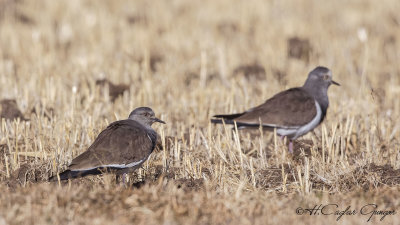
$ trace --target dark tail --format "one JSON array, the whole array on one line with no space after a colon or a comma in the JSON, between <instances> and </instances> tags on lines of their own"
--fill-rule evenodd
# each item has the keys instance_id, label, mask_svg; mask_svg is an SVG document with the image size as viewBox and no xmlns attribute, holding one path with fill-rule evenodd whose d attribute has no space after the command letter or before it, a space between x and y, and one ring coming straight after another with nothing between
<instances>
[{"instance_id":1,"label":"dark tail","mask_svg":"<svg viewBox=\"0 0 400 225\"><path fill-rule=\"evenodd\" d=\"M75 171L67 170L59 174L59 179L62 180L66 180L76 178L80 176L78 176L80 171ZM51 177L50 176L49 181L54 182L54 181L58 181L58 176L56 175Z\"/></svg>"},{"instance_id":2,"label":"dark tail","mask_svg":"<svg viewBox=\"0 0 400 225\"><path fill-rule=\"evenodd\" d=\"M65 180L72 179L89 175L98 175L105 171L102 171L99 167L98 169L94 169L85 171L75 171L67 170L59 174L60 180ZM51 182L58 181L58 176L56 175L49 178L50 183Z\"/></svg>"},{"instance_id":3,"label":"dark tail","mask_svg":"<svg viewBox=\"0 0 400 225\"><path fill-rule=\"evenodd\" d=\"M211 123L220 124L224 123L227 124L234 124L232 120L217 119L211 119L211 121L210 119Z\"/></svg>"},{"instance_id":4,"label":"dark tail","mask_svg":"<svg viewBox=\"0 0 400 225\"><path fill-rule=\"evenodd\" d=\"M228 114L222 115L224 114L218 115L214 115L213 117L217 118L221 118L227 120L232 120L237 118L243 115L244 113L244 112L242 113L232 114Z\"/></svg>"},{"instance_id":5,"label":"dark tail","mask_svg":"<svg viewBox=\"0 0 400 225\"><path fill-rule=\"evenodd\" d=\"M245 112L242 113L221 115L216 115L212 116L219 119L211 119L211 123L220 124L224 123L227 124L231 124L233 125L235 121L234 120L239 117L245 114ZM258 124L252 124L246 123L236 122L236 124L239 129L244 128L258 128L261 126ZM273 127L264 125L263 128L269 130L273 129Z\"/></svg>"},{"instance_id":6,"label":"dark tail","mask_svg":"<svg viewBox=\"0 0 400 225\"><path fill-rule=\"evenodd\" d=\"M211 123L222 124L224 122L226 124L234 124L234 122L233 120L239 117L245 113L236 113L238 114L233 114L219 115L215 115L212 117L218 118L220 119L211 119Z\"/></svg>"}]
</instances>

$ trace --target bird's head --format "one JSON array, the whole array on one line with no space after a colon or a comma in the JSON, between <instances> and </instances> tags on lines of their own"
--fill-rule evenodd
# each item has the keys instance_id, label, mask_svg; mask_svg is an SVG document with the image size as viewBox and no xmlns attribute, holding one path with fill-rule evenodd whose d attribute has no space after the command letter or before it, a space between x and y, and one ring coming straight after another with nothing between
<instances>
[{"instance_id":1,"label":"bird's head","mask_svg":"<svg viewBox=\"0 0 400 225\"><path fill-rule=\"evenodd\" d=\"M137 108L131 112L128 119L134 120L145 125L150 126L155 122L157 122L165 124L165 122L155 117L155 114L151 108L147 107L140 107L138 108Z\"/></svg>"},{"instance_id":2,"label":"bird's head","mask_svg":"<svg viewBox=\"0 0 400 225\"><path fill-rule=\"evenodd\" d=\"M341 85L332 79L332 72L328 68L320 66L318 66L308 74L308 77L304 85L304 87L310 88L323 87L327 89L331 84L333 84L339 86Z\"/></svg>"}]
</instances>

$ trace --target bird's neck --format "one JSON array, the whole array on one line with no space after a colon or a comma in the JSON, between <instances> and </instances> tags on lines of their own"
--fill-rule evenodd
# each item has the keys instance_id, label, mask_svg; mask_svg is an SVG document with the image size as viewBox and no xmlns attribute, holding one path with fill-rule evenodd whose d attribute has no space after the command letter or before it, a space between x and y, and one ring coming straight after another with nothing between
<instances>
[{"instance_id":1,"label":"bird's neck","mask_svg":"<svg viewBox=\"0 0 400 225\"><path fill-rule=\"evenodd\" d=\"M311 85L311 84L306 82L302 88L307 92L317 101L320 106L323 113L323 117L325 115L327 110L329 106L329 101L327 93L327 88L322 87L318 88L315 87L318 85Z\"/></svg>"},{"instance_id":2,"label":"bird's neck","mask_svg":"<svg viewBox=\"0 0 400 225\"><path fill-rule=\"evenodd\" d=\"M152 132L151 131L155 132L151 126L150 124L146 123L141 123L143 127L144 126L148 132Z\"/></svg>"},{"instance_id":3,"label":"bird's neck","mask_svg":"<svg viewBox=\"0 0 400 225\"><path fill-rule=\"evenodd\" d=\"M156 132L156 131L151 128L150 130L147 130L147 133L152 142L152 146L151 150L152 149L151 151L153 151L156 145L157 141L157 136L158 136Z\"/></svg>"},{"instance_id":4,"label":"bird's neck","mask_svg":"<svg viewBox=\"0 0 400 225\"><path fill-rule=\"evenodd\" d=\"M154 141L156 141L157 135L156 131L152 129L150 130L148 130L149 135L153 136L152 137L153 142ZM154 137L154 140L153 139Z\"/></svg>"},{"instance_id":5,"label":"bird's neck","mask_svg":"<svg viewBox=\"0 0 400 225\"><path fill-rule=\"evenodd\" d=\"M153 130L150 123L149 123L145 121L141 118L136 116L137 115L131 115L128 119L132 120L138 123L143 126L146 130Z\"/></svg>"}]
</instances>

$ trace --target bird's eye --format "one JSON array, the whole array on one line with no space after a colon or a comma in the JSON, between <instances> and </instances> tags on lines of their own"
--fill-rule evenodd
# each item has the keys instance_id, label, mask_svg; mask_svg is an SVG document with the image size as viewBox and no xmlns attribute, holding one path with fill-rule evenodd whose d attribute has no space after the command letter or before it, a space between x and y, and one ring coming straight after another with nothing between
<instances>
[{"instance_id":1,"label":"bird's eye","mask_svg":"<svg viewBox=\"0 0 400 225\"><path fill-rule=\"evenodd\" d=\"M329 80L329 75L324 75L323 78L325 80Z\"/></svg>"}]
</instances>

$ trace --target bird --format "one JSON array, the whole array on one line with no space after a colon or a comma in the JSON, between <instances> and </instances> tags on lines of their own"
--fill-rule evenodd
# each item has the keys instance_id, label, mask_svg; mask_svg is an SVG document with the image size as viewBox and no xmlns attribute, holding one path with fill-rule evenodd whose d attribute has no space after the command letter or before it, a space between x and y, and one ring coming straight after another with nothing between
<instances>
[{"instance_id":1,"label":"bird","mask_svg":"<svg viewBox=\"0 0 400 225\"><path fill-rule=\"evenodd\" d=\"M106 172L113 172L119 175L123 174L123 180L125 184L125 174L133 171L141 166L148 158L156 146L157 140L157 132L150 126L156 122L165 124L165 122L155 117L153 110L148 107L140 107L133 110L129 115L128 119L116 121L108 125L97 137L87 150L73 159L71 163L65 171L57 175L50 177L48 181L66 180L74 178L83 177L89 175L97 175Z\"/></svg>"},{"instance_id":2,"label":"bird","mask_svg":"<svg viewBox=\"0 0 400 225\"><path fill-rule=\"evenodd\" d=\"M326 67L318 66L309 73L307 79L302 87L295 87L278 93L260 105L241 113L233 114L228 114L214 115L210 122L215 123L236 124L238 129L249 128L257 128L261 126L267 130L271 130L276 129L277 134L282 138L287 137L289 140L289 152L293 154L293 141L309 132L319 125L325 118L329 104L327 92L329 87L333 84L339 86L341 85L332 79L332 71Z\"/></svg>"}]
</instances>

